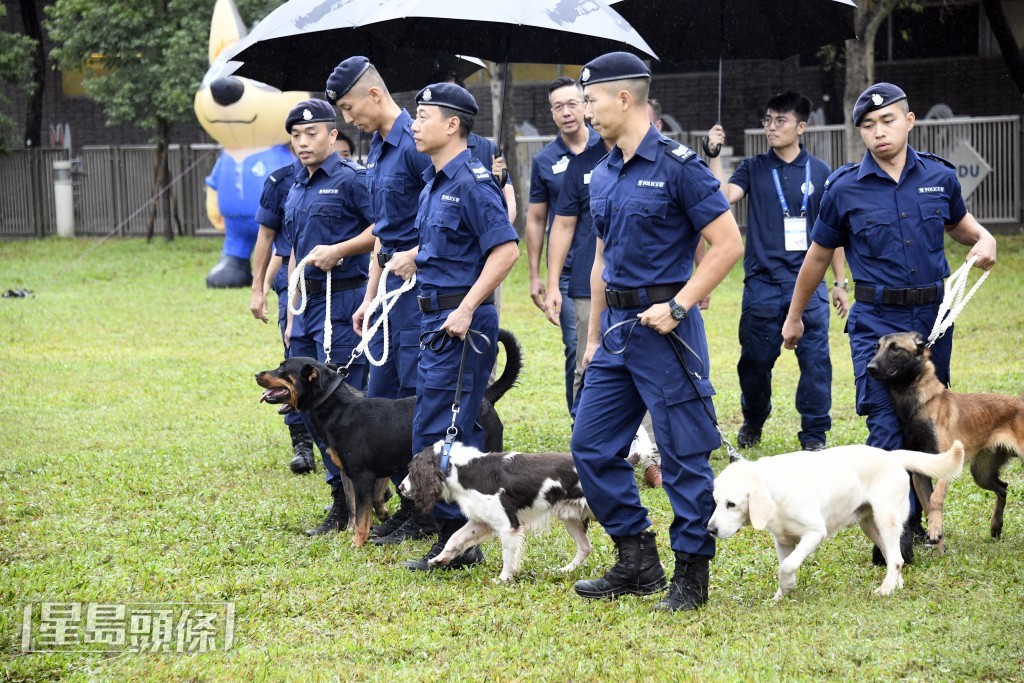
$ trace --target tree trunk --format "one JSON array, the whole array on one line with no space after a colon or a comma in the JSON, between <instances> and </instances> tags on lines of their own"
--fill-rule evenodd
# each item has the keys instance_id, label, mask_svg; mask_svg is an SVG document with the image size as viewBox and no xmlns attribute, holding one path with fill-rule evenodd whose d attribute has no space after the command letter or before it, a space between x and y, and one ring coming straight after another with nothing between
<instances>
[{"instance_id":1,"label":"tree trunk","mask_svg":"<svg viewBox=\"0 0 1024 683\"><path fill-rule=\"evenodd\" d=\"M1009 73L1020 93L1024 94L1024 48L1017 43L1014 33L1004 10L1003 0L981 0L990 25L1008 69Z\"/></svg>"},{"instance_id":2,"label":"tree trunk","mask_svg":"<svg viewBox=\"0 0 1024 683\"><path fill-rule=\"evenodd\" d=\"M863 155L858 133L853 124L852 113L858 96L870 85L875 82L875 41L879 29L900 0L862 0L858 4L856 23L856 30L859 40L846 40L846 73L843 105L846 130L846 161L858 161Z\"/></svg>"},{"instance_id":3,"label":"tree trunk","mask_svg":"<svg viewBox=\"0 0 1024 683\"><path fill-rule=\"evenodd\" d=\"M23 141L27 148L39 148L42 143L42 109L46 76L46 55L43 43L42 29L35 0L20 0L19 5L25 34L37 42L33 53L31 71L31 81L35 86L27 100Z\"/></svg>"},{"instance_id":4,"label":"tree trunk","mask_svg":"<svg viewBox=\"0 0 1024 683\"><path fill-rule=\"evenodd\" d=\"M515 128L515 88L510 65L507 83L507 90L502 101L502 89L504 73L504 66L498 63L492 73L491 80L492 114L492 122L495 140L504 157L517 198L523 197L520 188L520 173ZM525 211L521 208L517 212L516 227L521 232L525 225ZM499 130L501 130L502 139L498 140Z\"/></svg>"},{"instance_id":5,"label":"tree trunk","mask_svg":"<svg viewBox=\"0 0 1024 683\"><path fill-rule=\"evenodd\" d=\"M169 165L169 144L171 125L167 119L160 118L157 122L156 161L154 169L154 187L150 202L150 208L147 220L147 241L151 241L155 232L155 224L159 206L163 206L163 231L166 241L172 241L174 237L172 221L170 176Z\"/></svg>"}]
</instances>

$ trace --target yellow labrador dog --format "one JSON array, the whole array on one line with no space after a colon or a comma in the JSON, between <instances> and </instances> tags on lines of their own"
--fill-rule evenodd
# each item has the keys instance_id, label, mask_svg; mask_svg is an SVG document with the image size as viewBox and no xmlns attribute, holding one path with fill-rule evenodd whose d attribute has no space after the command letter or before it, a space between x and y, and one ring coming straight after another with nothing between
<instances>
[{"instance_id":1,"label":"yellow labrador dog","mask_svg":"<svg viewBox=\"0 0 1024 683\"><path fill-rule=\"evenodd\" d=\"M823 541L843 529L858 524L867 536L882 550L887 566L886 578L874 592L878 595L891 595L895 588L903 586L900 538L909 510L910 481L906 470L941 479L958 477L963 465L964 449L960 441L955 441L949 450L938 455L904 450L890 452L862 445L836 447L817 452L794 452L752 461L743 460L728 465L714 481L715 510L708 524L708 532L720 539L729 538L747 524L759 530L767 529L774 538L779 560L779 587L774 599L778 600L796 586L796 573L803 562Z\"/></svg>"}]
</instances>

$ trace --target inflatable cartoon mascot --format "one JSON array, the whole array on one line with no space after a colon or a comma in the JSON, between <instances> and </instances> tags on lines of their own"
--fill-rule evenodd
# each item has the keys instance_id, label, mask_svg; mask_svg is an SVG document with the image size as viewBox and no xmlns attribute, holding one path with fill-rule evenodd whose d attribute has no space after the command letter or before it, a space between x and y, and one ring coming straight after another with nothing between
<instances>
[{"instance_id":1,"label":"inflatable cartoon mascot","mask_svg":"<svg viewBox=\"0 0 1024 683\"><path fill-rule=\"evenodd\" d=\"M209 46L210 68L195 98L194 109L200 123L209 135L223 146L223 151L206 182L206 207L209 220L216 229L225 231L225 238L221 259L206 276L207 287L249 287L252 280L250 256L258 235L258 225L255 218L265 178L273 171L292 162L284 122L288 112L309 94L305 92L285 92L245 78L223 75L225 63L221 56L225 50L246 35L246 30L233 0L217 0L213 14Z\"/></svg>"}]
</instances>

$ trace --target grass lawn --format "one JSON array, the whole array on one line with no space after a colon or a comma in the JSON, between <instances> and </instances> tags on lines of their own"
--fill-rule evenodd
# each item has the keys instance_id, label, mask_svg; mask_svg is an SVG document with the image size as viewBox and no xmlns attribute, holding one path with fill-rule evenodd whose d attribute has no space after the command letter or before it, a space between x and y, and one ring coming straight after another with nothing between
<instances>
[{"instance_id":1,"label":"grass lawn","mask_svg":"<svg viewBox=\"0 0 1024 683\"><path fill-rule=\"evenodd\" d=\"M870 564L870 544L857 529L843 532L806 561L793 596L774 604L777 563L769 534L748 529L720 544L712 568L709 604L697 613L667 615L653 612L654 597L592 603L574 595L573 581L602 574L614 561L614 546L599 527L591 530L596 552L569 577L555 572L572 553L572 543L559 526L529 540L518 584L496 585L501 553L496 540L485 545L486 562L468 571L412 574L399 562L425 552L429 542L352 550L347 534L310 541L300 533L320 519L329 494L321 475L292 476L288 433L271 407L261 405L253 374L280 362L276 328L250 318L247 290L207 290L202 279L221 249L219 240L111 241L91 252L89 240L0 242L0 291L23 287L34 291L32 299L0 299L0 393L4 407L0 438L0 680L206 681L351 680L672 680L1024 680L1024 477L1018 461L1003 473L1011 487L1003 539L992 541L987 530L994 499L965 476L951 487L944 520L948 552L940 557L923 552L904 572L906 587L888 600L872 595L884 572ZM90 604L233 603L234 639L231 649L191 654L21 653L23 610L31 607L36 630L41 603L80 603L82 625ZM1019 395L1024 386L1022 353L1024 236L1001 236L999 264L957 323L953 389ZM570 428L563 403L559 334L528 301L524 257L505 286L503 324L519 335L527 364L521 383L498 404L510 448L567 450ZM736 337L742 276L738 266L714 295L707 319L718 414L730 439L740 424ZM752 458L796 449L795 356L785 351L775 369L775 411ZM834 368L832 444L862 442L867 430L854 412L852 371L842 325L833 319L832 348ZM664 491L643 488L666 564L672 569L667 530L672 516ZM716 472L726 465L724 448L712 455ZM951 245L950 262L961 263L966 250Z\"/></svg>"}]
</instances>

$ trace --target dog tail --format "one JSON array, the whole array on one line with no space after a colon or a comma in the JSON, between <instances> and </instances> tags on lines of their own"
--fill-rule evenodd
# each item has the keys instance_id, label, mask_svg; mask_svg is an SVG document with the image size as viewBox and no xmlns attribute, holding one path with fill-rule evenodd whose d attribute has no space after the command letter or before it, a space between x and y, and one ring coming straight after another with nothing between
<instances>
[{"instance_id":1,"label":"dog tail","mask_svg":"<svg viewBox=\"0 0 1024 683\"><path fill-rule=\"evenodd\" d=\"M485 397L491 404L495 404L506 392L516 385L523 366L523 358L522 349L515 335L507 329L499 328L498 341L504 347L506 358L503 371L485 391Z\"/></svg>"},{"instance_id":2,"label":"dog tail","mask_svg":"<svg viewBox=\"0 0 1024 683\"><path fill-rule=\"evenodd\" d=\"M957 439L945 453L931 454L916 451L902 450L893 452L901 459L902 464L907 470L941 480L951 480L959 476L963 468L964 456L964 448L961 442Z\"/></svg>"}]
</instances>

